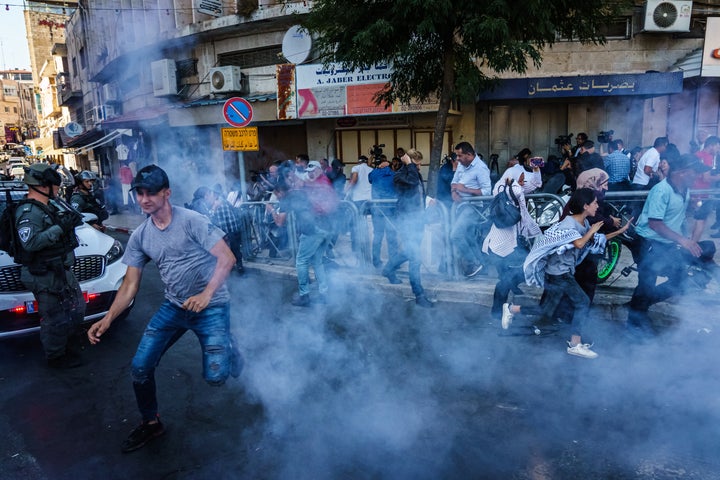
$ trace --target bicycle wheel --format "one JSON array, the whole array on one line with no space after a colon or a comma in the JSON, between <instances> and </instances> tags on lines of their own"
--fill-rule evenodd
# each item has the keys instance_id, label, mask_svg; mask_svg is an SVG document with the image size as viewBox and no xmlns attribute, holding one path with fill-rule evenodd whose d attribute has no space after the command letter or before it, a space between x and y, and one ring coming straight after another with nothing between
<instances>
[{"instance_id":1,"label":"bicycle wheel","mask_svg":"<svg viewBox=\"0 0 720 480\"><path fill-rule=\"evenodd\" d=\"M607 242L605 251L598 263L598 284L604 283L611 275L618 263L621 254L622 244L619 239L613 238Z\"/></svg>"}]
</instances>

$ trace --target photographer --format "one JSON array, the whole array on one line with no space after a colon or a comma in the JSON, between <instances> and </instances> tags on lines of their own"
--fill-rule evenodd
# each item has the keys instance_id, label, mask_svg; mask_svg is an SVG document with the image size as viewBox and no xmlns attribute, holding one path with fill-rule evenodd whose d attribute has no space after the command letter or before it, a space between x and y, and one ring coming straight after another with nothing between
<instances>
[{"instance_id":1,"label":"photographer","mask_svg":"<svg viewBox=\"0 0 720 480\"><path fill-rule=\"evenodd\" d=\"M22 283L32 292L38 304L38 309L42 318L40 334L48 365L52 368L72 368L81 365L79 349L73 348L72 341L85 314L85 303L81 289L71 267L75 260L74 249L78 244L74 229L82 223L80 214L63 203L57 196L62 177L47 163L37 163L25 168L24 182L28 185L28 196L18 206L15 213L15 223L21 249L21 257L18 262L22 264L21 277Z\"/></svg>"}]
</instances>

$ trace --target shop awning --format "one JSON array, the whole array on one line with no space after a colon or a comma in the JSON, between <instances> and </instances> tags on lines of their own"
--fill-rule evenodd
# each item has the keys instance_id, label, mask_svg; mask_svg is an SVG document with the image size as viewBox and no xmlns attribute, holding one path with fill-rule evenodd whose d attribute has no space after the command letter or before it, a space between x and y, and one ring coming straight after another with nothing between
<instances>
[{"instance_id":1,"label":"shop awning","mask_svg":"<svg viewBox=\"0 0 720 480\"><path fill-rule=\"evenodd\" d=\"M569 98L574 97L598 97L635 95L640 96L657 96L683 92L683 72L649 72L647 73L606 75L567 76L508 79L500 80L497 86L494 90L479 93L477 97L478 101L492 100Z\"/></svg>"},{"instance_id":2,"label":"shop awning","mask_svg":"<svg viewBox=\"0 0 720 480\"><path fill-rule=\"evenodd\" d=\"M229 99L225 98L204 98L176 106L179 108L189 108L224 104ZM269 93L267 94L261 94L240 96L249 102L258 102L277 101L277 93Z\"/></svg>"},{"instance_id":3,"label":"shop awning","mask_svg":"<svg viewBox=\"0 0 720 480\"><path fill-rule=\"evenodd\" d=\"M76 154L84 154L88 152L88 151L106 144L116 139L125 133L129 135L131 132L127 130L121 130L117 129L119 130L115 130L94 142L86 145L75 151Z\"/></svg>"},{"instance_id":4,"label":"shop awning","mask_svg":"<svg viewBox=\"0 0 720 480\"><path fill-rule=\"evenodd\" d=\"M682 72L684 79L692 78L701 76L702 66L703 48L702 47L693 51L675 63L669 70L673 72Z\"/></svg>"},{"instance_id":5,"label":"shop awning","mask_svg":"<svg viewBox=\"0 0 720 480\"><path fill-rule=\"evenodd\" d=\"M80 135L70 138L66 136L67 140L63 146L70 148L78 148L87 145L96 141L104 136L104 131L97 129L93 129L85 132Z\"/></svg>"},{"instance_id":6,"label":"shop awning","mask_svg":"<svg viewBox=\"0 0 720 480\"><path fill-rule=\"evenodd\" d=\"M167 123L167 114L173 105L157 105L155 106L150 106L135 110L113 118L108 119L102 122L103 128L136 128L140 126L149 126Z\"/></svg>"}]
</instances>

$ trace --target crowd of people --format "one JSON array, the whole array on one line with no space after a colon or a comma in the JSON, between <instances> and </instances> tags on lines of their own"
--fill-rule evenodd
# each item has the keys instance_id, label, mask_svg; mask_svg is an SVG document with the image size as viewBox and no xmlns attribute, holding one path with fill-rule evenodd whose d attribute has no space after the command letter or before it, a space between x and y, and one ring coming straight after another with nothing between
<instances>
[{"instance_id":1,"label":"crowd of people","mask_svg":"<svg viewBox=\"0 0 720 480\"><path fill-rule=\"evenodd\" d=\"M720 230L717 202L705 192L691 202L690 189L711 189L720 179L715 167L720 141L717 136L705 136L695 152L683 153L665 137L659 137L649 149L626 152L621 141L609 139L604 156L594 152L595 144L579 133L575 149L563 144L560 161L546 161L524 148L497 179L469 142L458 143L439 171L437 197L429 200L421 170L424 155L416 149L398 150L392 160L383 155L361 156L347 178L342 161L311 160L302 153L293 161L278 162L259 175L252 190L236 183L227 194L220 185L198 188L186 209L172 204L168 174L153 164L138 170L128 191L148 218L131 234L123 259L129 269L107 314L91 326L86 336L91 344L97 344L116 318L130 305L139 287L144 265L156 261L165 287L165 301L148 324L132 363L132 380L142 421L122 445L125 452L134 451L165 432L158 415L154 370L163 354L188 329L196 334L203 349L203 374L209 385L222 385L229 376L238 376L243 363L229 328L229 293L225 282L233 269L242 274L242 260L252 220L241 207L246 201L264 201L264 215L272 222L278 251L291 213L294 217L297 246L295 261L298 286L291 303L299 308L326 301L330 287L325 268L338 236L347 232L347 219L339 207L343 199L362 217L373 217L372 264L392 285L402 282L397 273L401 264L408 262L409 281L418 308L436 307L423 288L421 250L427 211L436 201L454 212L449 236L456 255L444 254L439 267L447 270L449 258L456 258L466 277L474 277L493 265L498 272L491 312L507 330L517 318L531 316L534 329L551 324L568 330L566 353L588 359L599 357L588 337L589 310L597 287L598 258L611 238L633 234L639 281L629 303L628 328L632 335L645 336L654 332L648 309L654 304L686 291L688 263L701 264L718 280L714 241L702 239L708 218L714 214L713 230ZM77 328L84 315L84 300L71 268L78 216L62 216L49 205L49 200L59 195L62 178L50 164L38 163L26 168L27 199L16 211L15 224L22 251L22 281L34 292L42 317L41 338L50 368L71 368L79 365ZM527 210L526 194L560 188L559 183L573 191L557 221L543 231ZM108 213L98 198L94 173L85 170L75 175L75 188L69 196L74 209L95 215L95 227L101 230ZM646 201L629 219L620 219L608 207L604 192L648 190ZM545 290L538 305L514 304L509 297L523 283ZM487 215L487 197L493 196L490 213L510 208L508 215ZM316 294L311 291L310 269L315 273Z\"/></svg>"}]
</instances>

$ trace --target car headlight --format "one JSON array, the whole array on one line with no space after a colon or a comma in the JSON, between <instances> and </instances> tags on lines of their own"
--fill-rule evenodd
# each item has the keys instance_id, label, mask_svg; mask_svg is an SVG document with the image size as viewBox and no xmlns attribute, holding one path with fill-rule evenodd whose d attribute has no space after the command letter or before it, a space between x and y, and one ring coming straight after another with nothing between
<instances>
[{"instance_id":1,"label":"car headlight","mask_svg":"<svg viewBox=\"0 0 720 480\"><path fill-rule=\"evenodd\" d=\"M105 255L106 264L111 264L118 260L122 257L124 250L122 244L117 240L115 240L112 246Z\"/></svg>"}]
</instances>

